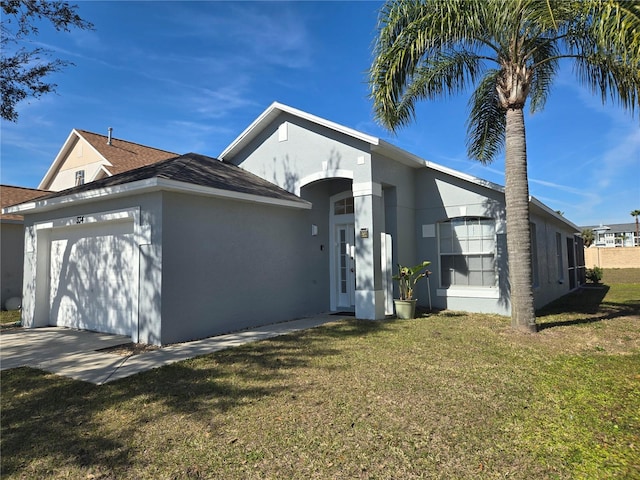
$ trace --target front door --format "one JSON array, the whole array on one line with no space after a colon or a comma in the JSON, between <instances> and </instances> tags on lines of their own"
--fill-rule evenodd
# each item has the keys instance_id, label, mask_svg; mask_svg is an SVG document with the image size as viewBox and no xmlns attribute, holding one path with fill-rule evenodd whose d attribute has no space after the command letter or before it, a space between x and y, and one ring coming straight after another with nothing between
<instances>
[{"instance_id":1,"label":"front door","mask_svg":"<svg viewBox=\"0 0 640 480\"><path fill-rule=\"evenodd\" d=\"M354 223L335 224L335 242L336 246L335 251L336 256L335 261L335 273L337 292L337 307L350 309L355 307L355 244Z\"/></svg>"}]
</instances>

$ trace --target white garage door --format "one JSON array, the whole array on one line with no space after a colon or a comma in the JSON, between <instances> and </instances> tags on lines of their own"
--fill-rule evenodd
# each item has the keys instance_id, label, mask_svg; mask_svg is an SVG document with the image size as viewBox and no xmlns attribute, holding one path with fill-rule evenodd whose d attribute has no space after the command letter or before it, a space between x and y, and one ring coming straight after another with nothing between
<instances>
[{"instance_id":1,"label":"white garage door","mask_svg":"<svg viewBox=\"0 0 640 480\"><path fill-rule=\"evenodd\" d=\"M132 312L133 306L132 295L136 261L134 256L133 221L125 222L102 222L55 229L51 232L49 300L50 304L50 323L60 326L126 335L132 335Z\"/></svg>"}]
</instances>

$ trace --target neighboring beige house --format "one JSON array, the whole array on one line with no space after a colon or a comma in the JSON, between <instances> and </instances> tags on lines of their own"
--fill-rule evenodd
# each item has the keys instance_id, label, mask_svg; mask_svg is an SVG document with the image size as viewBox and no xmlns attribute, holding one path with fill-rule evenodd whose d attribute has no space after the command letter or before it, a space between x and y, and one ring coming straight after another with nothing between
<instances>
[{"instance_id":1,"label":"neighboring beige house","mask_svg":"<svg viewBox=\"0 0 640 480\"><path fill-rule=\"evenodd\" d=\"M16 214L0 214L0 306L5 309L5 302L12 297L21 297L22 293L24 238L23 216ZM0 208L29 201L51 192L35 189L5 185L0 185Z\"/></svg>"},{"instance_id":2,"label":"neighboring beige house","mask_svg":"<svg viewBox=\"0 0 640 480\"><path fill-rule=\"evenodd\" d=\"M113 138L111 128L107 136L98 134L83 130L73 129L39 185L39 189L59 191L79 185L151 164L178 156L176 153L158 149L123 140Z\"/></svg>"},{"instance_id":3,"label":"neighboring beige house","mask_svg":"<svg viewBox=\"0 0 640 480\"><path fill-rule=\"evenodd\" d=\"M40 183L37 189L1 185L0 195L2 208L31 200L55 191L59 191L148 165L178 156L178 154L114 138L110 128L108 135L102 135L83 130L73 129ZM2 253L0 268L1 281L0 286L1 293L0 306L5 309L6 299L22 296L23 262L24 250L23 217L17 214L1 215L0 241Z\"/></svg>"}]
</instances>

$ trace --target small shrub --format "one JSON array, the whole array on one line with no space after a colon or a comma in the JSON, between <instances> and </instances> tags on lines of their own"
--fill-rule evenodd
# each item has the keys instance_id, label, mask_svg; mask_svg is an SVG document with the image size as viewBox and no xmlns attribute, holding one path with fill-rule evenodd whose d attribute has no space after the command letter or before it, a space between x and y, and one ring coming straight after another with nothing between
<instances>
[{"instance_id":1,"label":"small shrub","mask_svg":"<svg viewBox=\"0 0 640 480\"><path fill-rule=\"evenodd\" d=\"M602 279L603 275L603 270L601 267L595 266L593 268L589 269L586 270L586 279L596 284L600 283Z\"/></svg>"}]
</instances>

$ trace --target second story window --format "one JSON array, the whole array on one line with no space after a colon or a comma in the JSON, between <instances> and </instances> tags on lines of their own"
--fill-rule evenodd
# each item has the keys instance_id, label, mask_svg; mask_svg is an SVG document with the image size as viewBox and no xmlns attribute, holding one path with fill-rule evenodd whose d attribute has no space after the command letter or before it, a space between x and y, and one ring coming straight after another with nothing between
<instances>
[{"instance_id":1,"label":"second story window","mask_svg":"<svg viewBox=\"0 0 640 480\"><path fill-rule=\"evenodd\" d=\"M84 170L79 170L75 172L75 186L82 185L85 183L85 178L84 174L85 174Z\"/></svg>"}]
</instances>

